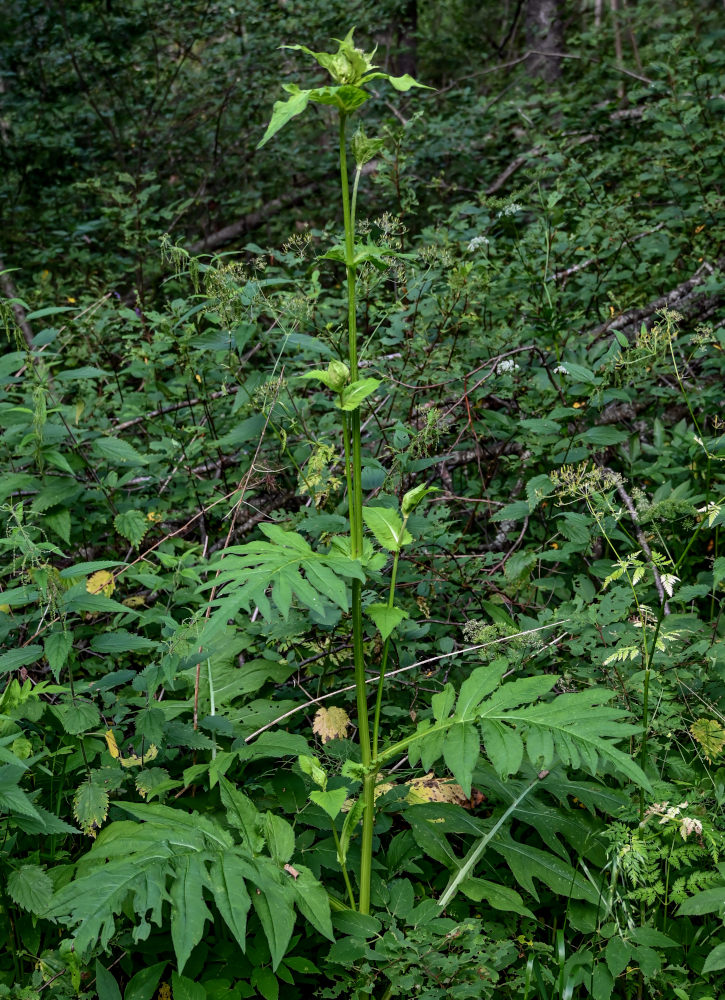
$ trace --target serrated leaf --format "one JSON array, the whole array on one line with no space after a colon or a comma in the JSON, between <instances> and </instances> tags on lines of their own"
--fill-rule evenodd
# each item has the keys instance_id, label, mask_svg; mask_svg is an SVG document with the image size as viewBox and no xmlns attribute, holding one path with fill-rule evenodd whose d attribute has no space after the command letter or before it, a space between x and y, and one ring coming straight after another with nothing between
<instances>
[{"instance_id":1,"label":"serrated leaf","mask_svg":"<svg viewBox=\"0 0 725 1000\"><path fill-rule=\"evenodd\" d=\"M476 726L471 723L459 723L453 725L449 730L444 745L443 755L445 763L455 779L462 787L466 797L470 797L473 770L478 760L480 745L480 739Z\"/></svg>"},{"instance_id":2,"label":"serrated leaf","mask_svg":"<svg viewBox=\"0 0 725 1000\"><path fill-rule=\"evenodd\" d=\"M43 656L43 647L38 644L32 644L27 646L10 650L0 655L0 676L6 673L12 672L38 661Z\"/></svg>"},{"instance_id":3,"label":"serrated leaf","mask_svg":"<svg viewBox=\"0 0 725 1000\"><path fill-rule=\"evenodd\" d=\"M202 891L206 881L206 874L201 855L191 854L182 858L176 863L174 871L175 877L172 882L170 891L171 909L171 936L179 970L183 970L193 949L201 940L206 920L213 918L204 901Z\"/></svg>"},{"instance_id":4,"label":"serrated leaf","mask_svg":"<svg viewBox=\"0 0 725 1000\"><path fill-rule=\"evenodd\" d=\"M44 651L48 664L56 682L58 681L62 669L67 659L73 643L73 637L71 632L58 630L50 633L44 638Z\"/></svg>"},{"instance_id":5,"label":"serrated leaf","mask_svg":"<svg viewBox=\"0 0 725 1000\"><path fill-rule=\"evenodd\" d=\"M233 851L225 851L217 856L212 863L209 874L209 884L215 903L225 922L243 952L246 950L246 928L248 912L251 906L251 900L243 879L248 870L238 856Z\"/></svg>"},{"instance_id":6,"label":"serrated leaf","mask_svg":"<svg viewBox=\"0 0 725 1000\"><path fill-rule=\"evenodd\" d=\"M292 879L291 883L297 908L301 914L307 918L315 929L329 940L334 940L331 918L329 897L323 885L317 880L309 869L301 865L297 865L297 878Z\"/></svg>"},{"instance_id":7,"label":"serrated leaf","mask_svg":"<svg viewBox=\"0 0 725 1000\"><path fill-rule=\"evenodd\" d=\"M290 824L282 817L271 812L266 812L263 817L262 826L267 847L271 857L278 865L283 866L289 862L294 852L295 840L294 830Z\"/></svg>"},{"instance_id":8,"label":"serrated leaf","mask_svg":"<svg viewBox=\"0 0 725 1000\"><path fill-rule=\"evenodd\" d=\"M116 531L132 544L132 546L137 547L148 531L151 525L148 520L141 511L135 510L129 510L117 514L114 519L114 526Z\"/></svg>"},{"instance_id":9,"label":"serrated leaf","mask_svg":"<svg viewBox=\"0 0 725 1000\"><path fill-rule=\"evenodd\" d=\"M313 722L313 732L319 736L323 744L334 739L340 739L345 737L351 724L350 718L345 710L339 707L334 706L329 708L320 708L315 714Z\"/></svg>"},{"instance_id":10,"label":"serrated leaf","mask_svg":"<svg viewBox=\"0 0 725 1000\"><path fill-rule=\"evenodd\" d=\"M390 608L387 604L381 603L375 603L366 606L365 610L374 623L384 642L403 620L408 617L408 612L394 606Z\"/></svg>"},{"instance_id":11,"label":"serrated leaf","mask_svg":"<svg viewBox=\"0 0 725 1000\"><path fill-rule=\"evenodd\" d=\"M690 734L701 747L706 758L710 764L721 754L725 745L725 728L715 720L704 718L699 718L690 727Z\"/></svg>"},{"instance_id":12,"label":"serrated leaf","mask_svg":"<svg viewBox=\"0 0 725 1000\"><path fill-rule=\"evenodd\" d=\"M76 791L73 802L73 814L81 830L90 837L95 838L98 830L105 821L108 813L109 803L109 795L106 789L88 779L81 784Z\"/></svg>"},{"instance_id":13,"label":"serrated leaf","mask_svg":"<svg viewBox=\"0 0 725 1000\"><path fill-rule=\"evenodd\" d=\"M362 509L363 520L381 546L392 552L399 552L403 546L411 543L413 539L405 527L401 518L397 511L389 508L367 506Z\"/></svg>"},{"instance_id":14,"label":"serrated leaf","mask_svg":"<svg viewBox=\"0 0 725 1000\"><path fill-rule=\"evenodd\" d=\"M515 730L496 721L483 719L480 724L486 755L497 773L503 778L518 773L522 764L524 748L521 738Z\"/></svg>"},{"instance_id":15,"label":"serrated leaf","mask_svg":"<svg viewBox=\"0 0 725 1000\"><path fill-rule=\"evenodd\" d=\"M49 907L53 892L52 883L49 876L39 865L31 864L23 864L18 869L11 871L7 881L7 892L16 904L25 910L41 917Z\"/></svg>"},{"instance_id":16,"label":"serrated leaf","mask_svg":"<svg viewBox=\"0 0 725 1000\"><path fill-rule=\"evenodd\" d=\"M130 467L134 467L147 465L149 461L148 457L142 454L132 445L127 441L112 437L103 437L96 439L93 443L94 450L103 458L114 464L124 465Z\"/></svg>"},{"instance_id":17,"label":"serrated leaf","mask_svg":"<svg viewBox=\"0 0 725 1000\"><path fill-rule=\"evenodd\" d=\"M51 706L51 711L58 719L66 732L72 735L78 735L100 726L100 714L96 704L77 701L63 703Z\"/></svg>"},{"instance_id":18,"label":"serrated leaf","mask_svg":"<svg viewBox=\"0 0 725 1000\"><path fill-rule=\"evenodd\" d=\"M259 813L251 800L241 792L225 777L220 776L219 783L222 802L227 812L227 819L230 825L240 831L251 854L257 854L262 850L264 839L261 830L261 821Z\"/></svg>"},{"instance_id":19,"label":"serrated leaf","mask_svg":"<svg viewBox=\"0 0 725 1000\"><path fill-rule=\"evenodd\" d=\"M365 580L360 562L334 552L326 554L313 551L304 538L295 532L285 531L276 525L266 524L260 528L271 541L258 541L228 548L219 562L211 565L216 574L207 586L224 587L222 595L213 602L217 609L212 618L214 628L226 628L227 621L243 607L250 611L257 605L265 619L273 620L272 603L267 596L272 587L272 601L276 602L284 618L290 610L292 597L319 616L333 604L347 612L348 602L345 579L354 578ZM208 626L202 637L202 643L215 633Z\"/></svg>"}]
</instances>

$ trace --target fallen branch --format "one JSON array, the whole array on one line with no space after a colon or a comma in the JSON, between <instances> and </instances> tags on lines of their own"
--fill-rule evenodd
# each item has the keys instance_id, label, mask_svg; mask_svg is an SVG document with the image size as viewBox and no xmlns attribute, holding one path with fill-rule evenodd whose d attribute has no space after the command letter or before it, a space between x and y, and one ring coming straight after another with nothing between
<instances>
[{"instance_id":1,"label":"fallen branch","mask_svg":"<svg viewBox=\"0 0 725 1000\"><path fill-rule=\"evenodd\" d=\"M617 316L613 316L590 332L593 339L597 339L614 327L631 339L638 333L641 323L655 315L658 311L664 308L676 310L686 321L696 316L701 320L707 319L715 313L721 304L722 298L720 294L703 295L704 291L701 287L714 271L725 269L725 258L721 258L713 265L706 262L701 265L692 277L683 282L667 293L645 306L630 310Z\"/></svg>"},{"instance_id":2,"label":"fallen branch","mask_svg":"<svg viewBox=\"0 0 725 1000\"><path fill-rule=\"evenodd\" d=\"M282 210L286 209L306 200L311 193L320 187L317 182L298 189L292 193L273 199L254 211L244 216L237 221L190 244L186 249L191 255L207 250L214 250L233 241L242 235L255 229L269 218Z\"/></svg>"}]
</instances>

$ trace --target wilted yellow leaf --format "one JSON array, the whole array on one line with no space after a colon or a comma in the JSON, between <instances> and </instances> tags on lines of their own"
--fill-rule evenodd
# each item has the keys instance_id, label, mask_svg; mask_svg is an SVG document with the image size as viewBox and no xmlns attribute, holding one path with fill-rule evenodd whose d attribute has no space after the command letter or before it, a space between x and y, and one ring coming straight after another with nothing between
<instances>
[{"instance_id":1,"label":"wilted yellow leaf","mask_svg":"<svg viewBox=\"0 0 725 1000\"><path fill-rule=\"evenodd\" d=\"M129 768L143 765L153 761L158 755L158 748L152 743L142 756L131 754L126 758L119 756L119 763L125 768Z\"/></svg>"},{"instance_id":2,"label":"wilted yellow leaf","mask_svg":"<svg viewBox=\"0 0 725 1000\"><path fill-rule=\"evenodd\" d=\"M133 595L124 599L121 603L128 607L133 608L141 607L145 605L145 600L144 596L140 595Z\"/></svg>"},{"instance_id":3,"label":"wilted yellow leaf","mask_svg":"<svg viewBox=\"0 0 725 1000\"><path fill-rule=\"evenodd\" d=\"M706 758L710 764L721 754L725 745L725 729L716 720L701 718L691 725L689 732L701 747Z\"/></svg>"},{"instance_id":4,"label":"wilted yellow leaf","mask_svg":"<svg viewBox=\"0 0 725 1000\"><path fill-rule=\"evenodd\" d=\"M100 570L90 576L86 583L86 589L89 594L97 594L102 593L105 597L110 597L114 591L115 587L115 582L112 574L106 570Z\"/></svg>"},{"instance_id":5,"label":"wilted yellow leaf","mask_svg":"<svg viewBox=\"0 0 725 1000\"><path fill-rule=\"evenodd\" d=\"M120 757L120 752L114 734L112 730L108 730L104 735L106 740L109 752L112 758L116 759Z\"/></svg>"},{"instance_id":6,"label":"wilted yellow leaf","mask_svg":"<svg viewBox=\"0 0 725 1000\"><path fill-rule=\"evenodd\" d=\"M321 737L323 744L331 740L345 737L347 733L350 722L349 716L344 709L337 707L321 708L316 712L313 723L313 732Z\"/></svg>"}]
</instances>

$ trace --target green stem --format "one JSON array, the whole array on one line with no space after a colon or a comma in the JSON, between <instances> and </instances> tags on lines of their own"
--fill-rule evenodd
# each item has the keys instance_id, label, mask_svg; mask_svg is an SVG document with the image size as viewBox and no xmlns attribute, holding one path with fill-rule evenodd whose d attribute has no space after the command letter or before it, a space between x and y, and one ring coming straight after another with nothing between
<instances>
[{"instance_id":1,"label":"green stem","mask_svg":"<svg viewBox=\"0 0 725 1000\"><path fill-rule=\"evenodd\" d=\"M373 728L372 756L375 761L378 755L378 745L380 718L384 685L384 680L388 657L390 641L389 635L385 640L382 655L377 691ZM394 560L391 575L387 607L391 610L393 606L397 572L400 551L395 551ZM404 531L407 518L402 522Z\"/></svg>"},{"instance_id":2,"label":"green stem","mask_svg":"<svg viewBox=\"0 0 725 1000\"><path fill-rule=\"evenodd\" d=\"M339 125L339 147L341 187L345 236L345 258L348 301L348 334L350 375L353 382L358 378L357 333L356 318L356 268L354 260L354 235L355 223L353 207L350 201L346 149L346 115L341 111ZM365 677L365 666L362 609L362 585L360 580L352 580L352 597L353 654L358 722L362 764L368 768L371 761L371 746ZM351 558L361 558L363 538L361 469L361 429L359 408L350 413L350 425L352 452L352 492L350 496L350 526ZM359 912L369 913L372 864L372 845L374 821L374 786L375 778L372 774L365 777L363 788L364 809L359 884ZM348 437L348 460L350 442Z\"/></svg>"},{"instance_id":3,"label":"green stem","mask_svg":"<svg viewBox=\"0 0 725 1000\"><path fill-rule=\"evenodd\" d=\"M341 862L341 867L351 907L354 911L356 907L352 886L349 877L346 865ZM338 833L333 820L332 829L333 836L336 847L338 859L341 857L341 847Z\"/></svg>"}]
</instances>

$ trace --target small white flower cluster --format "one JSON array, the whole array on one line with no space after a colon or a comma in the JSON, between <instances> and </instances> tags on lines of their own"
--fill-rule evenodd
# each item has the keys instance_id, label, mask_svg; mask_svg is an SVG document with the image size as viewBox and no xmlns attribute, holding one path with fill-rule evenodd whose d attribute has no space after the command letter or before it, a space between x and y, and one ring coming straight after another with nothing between
<instances>
[{"instance_id":1,"label":"small white flower cluster","mask_svg":"<svg viewBox=\"0 0 725 1000\"><path fill-rule=\"evenodd\" d=\"M519 203L513 202L506 206L498 213L498 217L509 217L514 215L521 211L522 211L522 207Z\"/></svg>"},{"instance_id":2,"label":"small white flower cluster","mask_svg":"<svg viewBox=\"0 0 725 1000\"><path fill-rule=\"evenodd\" d=\"M489 240L484 236L480 235L471 239L468 244L467 248L469 252L472 252L480 248L480 247L489 245Z\"/></svg>"},{"instance_id":3,"label":"small white flower cluster","mask_svg":"<svg viewBox=\"0 0 725 1000\"><path fill-rule=\"evenodd\" d=\"M683 809L687 808L689 804L686 800L676 806L670 806L668 801L661 803L655 803L646 810L644 820L639 826L644 826L651 815L660 816L659 825L674 821L679 827L680 835L684 841L693 833L699 838L702 833L702 822L692 817L680 815Z\"/></svg>"},{"instance_id":4,"label":"small white flower cluster","mask_svg":"<svg viewBox=\"0 0 725 1000\"><path fill-rule=\"evenodd\" d=\"M519 370L520 366L510 359L506 359L499 363L496 369L496 374L501 374L510 373Z\"/></svg>"},{"instance_id":5,"label":"small white flower cluster","mask_svg":"<svg viewBox=\"0 0 725 1000\"><path fill-rule=\"evenodd\" d=\"M569 374L565 366L561 365L557 365L553 370L553 374Z\"/></svg>"}]
</instances>

